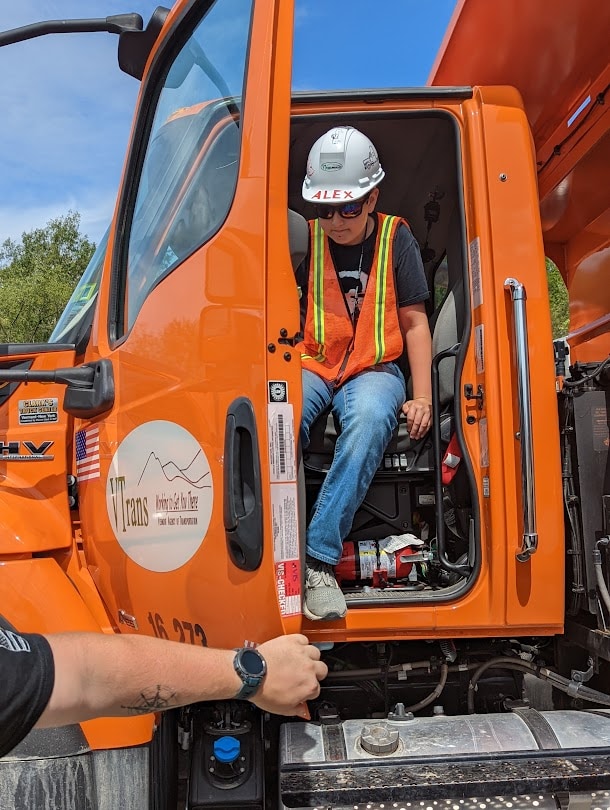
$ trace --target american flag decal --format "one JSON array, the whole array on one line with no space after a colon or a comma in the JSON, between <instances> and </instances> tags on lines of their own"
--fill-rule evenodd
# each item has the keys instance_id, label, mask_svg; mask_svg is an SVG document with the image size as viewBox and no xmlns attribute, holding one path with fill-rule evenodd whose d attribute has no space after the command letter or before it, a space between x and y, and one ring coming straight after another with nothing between
<instances>
[{"instance_id":1,"label":"american flag decal","mask_svg":"<svg viewBox=\"0 0 610 810\"><path fill-rule=\"evenodd\" d=\"M76 466L77 478L79 482L99 478L100 474L99 431L99 426L95 426L76 432Z\"/></svg>"}]
</instances>

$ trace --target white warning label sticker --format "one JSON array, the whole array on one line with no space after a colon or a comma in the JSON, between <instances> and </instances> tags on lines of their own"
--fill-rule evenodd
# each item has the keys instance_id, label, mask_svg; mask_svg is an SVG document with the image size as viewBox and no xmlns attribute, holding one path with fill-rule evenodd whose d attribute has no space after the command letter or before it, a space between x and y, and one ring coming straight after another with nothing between
<instances>
[{"instance_id":1,"label":"white warning label sticker","mask_svg":"<svg viewBox=\"0 0 610 810\"><path fill-rule=\"evenodd\" d=\"M287 403L268 403L268 426L269 448L270 478L272 483L278 482L295 481L297 473L296 466L293 405Z\"/></svg>"},{"instance_id":2,"label":"white warning label sticker","mask_svg":"<svg viewBox=\"0 0 610 810\"><path fill-rule=\"evenodd\" d=\"M274 559L276 562L299 559L298 537L297 486L295 482L288 484L276 484L271 487L271 503Z\"/></svg>"}]
</instances>

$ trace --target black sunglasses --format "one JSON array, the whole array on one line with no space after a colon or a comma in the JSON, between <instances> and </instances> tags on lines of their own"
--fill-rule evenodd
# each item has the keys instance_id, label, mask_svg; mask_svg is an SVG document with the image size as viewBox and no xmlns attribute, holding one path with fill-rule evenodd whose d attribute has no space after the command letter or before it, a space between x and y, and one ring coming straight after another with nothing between
<instances>
[{"instance_id":1,"label":"black sunglasses","mask_svg":"<svg viewBox=\"0 0 610 810\"><path fill-rule=\"evenodd\" d=\"M368 201L370 194L365 197L356 201L351 201L340 205L322 204L315 204L316 218L328 220L332 219L334 213L338 213L341 218L348 219L355 218L361 215L364 205Z\"/></svg>"}]
</instances>

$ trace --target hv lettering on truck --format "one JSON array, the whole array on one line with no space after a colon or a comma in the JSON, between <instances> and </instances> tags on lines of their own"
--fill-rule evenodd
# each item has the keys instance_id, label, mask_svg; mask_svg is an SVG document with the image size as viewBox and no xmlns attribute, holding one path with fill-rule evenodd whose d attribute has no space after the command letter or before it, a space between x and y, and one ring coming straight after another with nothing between
<instances>
[{"instance_id":1,"label":"hv lettering on truck","mask_svg":"<svg viewBox=\"0 0 610 810\"><path fill-rule=\"evenodd\" d=\"M54 443L53 441L44 441L39 444L29 441L0 441L0 461L21 461L25 462L36 461L49 461L54 459L54 455L47 452Z\"/></svg>"}]
</instances>

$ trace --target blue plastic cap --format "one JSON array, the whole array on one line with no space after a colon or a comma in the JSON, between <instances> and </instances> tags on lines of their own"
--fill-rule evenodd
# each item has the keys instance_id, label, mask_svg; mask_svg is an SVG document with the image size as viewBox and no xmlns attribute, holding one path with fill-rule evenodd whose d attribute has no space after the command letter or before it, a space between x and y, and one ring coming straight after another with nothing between
<instances>
[{"instance_id":1,"label":"blue plastic cap","mask_svg":"<svg viewBox=\"0 0 610 810\"><path fill-rule=\"evenodd\" d=\"M235 761L239 756L241 748L240 741L236 738L232 736L226 736L218 738L214 742L213 749L214 755L219 762L229 764Z\"/></svg>"}]
</instances>

